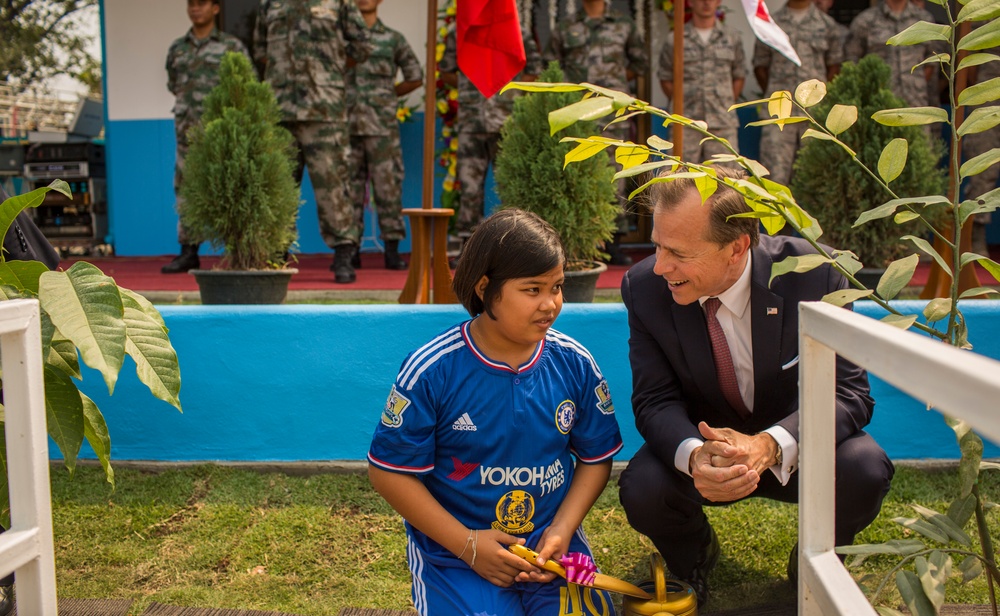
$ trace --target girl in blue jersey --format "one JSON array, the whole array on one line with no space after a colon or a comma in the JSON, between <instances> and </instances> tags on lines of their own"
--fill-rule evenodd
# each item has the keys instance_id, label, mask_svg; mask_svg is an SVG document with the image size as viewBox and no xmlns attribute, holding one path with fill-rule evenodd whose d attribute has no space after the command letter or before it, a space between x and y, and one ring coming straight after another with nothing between
<instances>
[{"instance_id":1,"label":"girl in blue jersey","mask_svg":"<svg viewBox=\"0 0 1000 616\"><path fill-rule=\"evenodd\" d=\"M537 215L507 208L484 220L465 245L452 285L472 318L447 330L405 358L368 451L369 475L374 488L405 518L413 602L419 613L432 616L614 615L609 593L569 583L510 553L506 546L517 543L538 551L540 559L558 559L568 553L592 554L580 524L608 481L613 456L623 445L606 382L592 356L574 339L550 329L562 306L565 256L557 233Z\"/></svg>"}]
</instances>

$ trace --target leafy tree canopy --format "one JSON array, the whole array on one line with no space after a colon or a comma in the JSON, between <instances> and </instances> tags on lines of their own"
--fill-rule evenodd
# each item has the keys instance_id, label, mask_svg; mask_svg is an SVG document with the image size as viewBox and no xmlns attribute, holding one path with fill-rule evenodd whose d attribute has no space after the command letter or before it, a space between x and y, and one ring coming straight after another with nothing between
<instances>
[{"instance_id":1,"label":"leafy tree canopy","mask_svg":"<svg viewBox=\"0 0 1000 616\"><path fill-rule=\"evenodd\" d=\"M86 51L93 38L81 27L80 18L97 9L98 0L6 0L0 3L0 76L6 84L24 87L35 85L54 76L64 74L79 79L92 90L99 88L100 62Z\"/></svg>"}]
</instances>

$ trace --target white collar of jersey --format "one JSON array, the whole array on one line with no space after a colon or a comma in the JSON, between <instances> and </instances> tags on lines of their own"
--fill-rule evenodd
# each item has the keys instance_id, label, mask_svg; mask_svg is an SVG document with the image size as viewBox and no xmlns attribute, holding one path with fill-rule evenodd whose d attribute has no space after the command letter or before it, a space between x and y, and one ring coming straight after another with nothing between
<instances>
[{"instance_id":1,"label":"white collar of jersey","mask_svg":"<svg viewBox=\"0 0 1000 616\"><path fill-rule=\"evenodd\" d=\"M476 357L482 362L492 368L517 374L525 371L529 369L537 362L541 355L544 347L545 339L537 343L535 351L529 359L529 360L516 369L513 368L504 363L492 360L476 347L470 331L472 320L468 320L460 326L463 338L466 344Z\"/></svg>"}]
</instances>

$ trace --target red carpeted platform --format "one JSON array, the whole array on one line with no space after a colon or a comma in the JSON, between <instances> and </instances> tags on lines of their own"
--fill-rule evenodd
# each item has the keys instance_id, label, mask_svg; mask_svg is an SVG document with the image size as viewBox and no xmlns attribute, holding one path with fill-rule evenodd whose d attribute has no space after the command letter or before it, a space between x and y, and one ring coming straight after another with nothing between
<instances>
[{"instance_id":1,"label":"red carpeted platform","mask_svg":"<svg viewBox=\"0 0 1000 616\"><path fill-rule=\"evenodd\" d=\"M319 254L297 255L298 263L293 265L300 271L291 279L290 291L401 291L407 278L407 271L389 271L383 268L381 253L363 253L362 266L357 272L357 281L349 284L335 284L329 267L332 262L332 254ZM77 260L85 260L98 266L121 286L137 291L196 292L198 288L193 276L186 274L160 274L160 268L171 260L172 255L157 257L72 257L64 260L61 266L64 270ZM610 266L598 281L598 290L618 290L622 277L628 268L623 266ZM910 286L925 286L930 268L928 263L920 263ZM984 286L995 286L997 282L984 270L977 265L978 278ZM202 268L209 269L218 262L218 257L201 257ZM650 254L649 249L626 251L637 261ZM999 246L992 251L994 260L1000 259Z\"/></svg>"}]
</instances>

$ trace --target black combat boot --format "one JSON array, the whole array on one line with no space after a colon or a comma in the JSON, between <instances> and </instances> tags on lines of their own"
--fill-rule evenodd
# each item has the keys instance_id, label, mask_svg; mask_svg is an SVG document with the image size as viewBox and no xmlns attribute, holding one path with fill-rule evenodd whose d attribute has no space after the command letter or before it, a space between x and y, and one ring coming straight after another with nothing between
<instances>
[{"instance_id":1,"label":"black combat boot","mask_svg":"<svg viewBox=\"0 0 1000 616\"><path fill-rule=\"evenodd\" d=\"M195 244L183 244L181 253L169 263L161 268L161 273L166 274L183 273L193 269L198 269L200 266L200 260L198 254L199 245Z\"/></svg>"},{"instance_id":2,"label":"black combat boot","mask_svg":"<svg viewBox=\"0 0 1000 616\"><path fill-rule=\"evenodd\" d=\"M360 254L360 247L354 251L351 262L352 267L356 269L361 269L362 265Z\"/></svg>"},{"instance_id":3,"label":"black combat boot","mask_svg":"<svg viewBox=\"0 0 1000 616\"><path fill-rule=\"evenodd\" d=\"M628 266L632 265L633 261L628 255L621 251L620 240L622 236L621 234L614 234L612 241L604 247L609 256L608 263L612 265L617 265Z\"/></svg>"},{"instance_id":4,"label":"black combat boot","mask_svg":"<svg viewBox=\"0 0 1000 616\"><path fill-rule=\"evenodd\" d=\"M356 247L352 245L342 245L336 247L333 265L333 269L335 276L335 282L343 284L355 282L356 278L356 273L354 268L351 263Z\"/></svg>"},{"instance_id":5,"label":"black combat boot","mask_svg":"<svg viewBox=\"0 0 1000 616\"><path fill-rule=\"evenodd\" d=\"M385 269L402 271L407 269L408 267L407 263L400 257L398 250L399 240L390 240L385 242L385 248L384 257Z\"/></svg>"}]
</instances>

